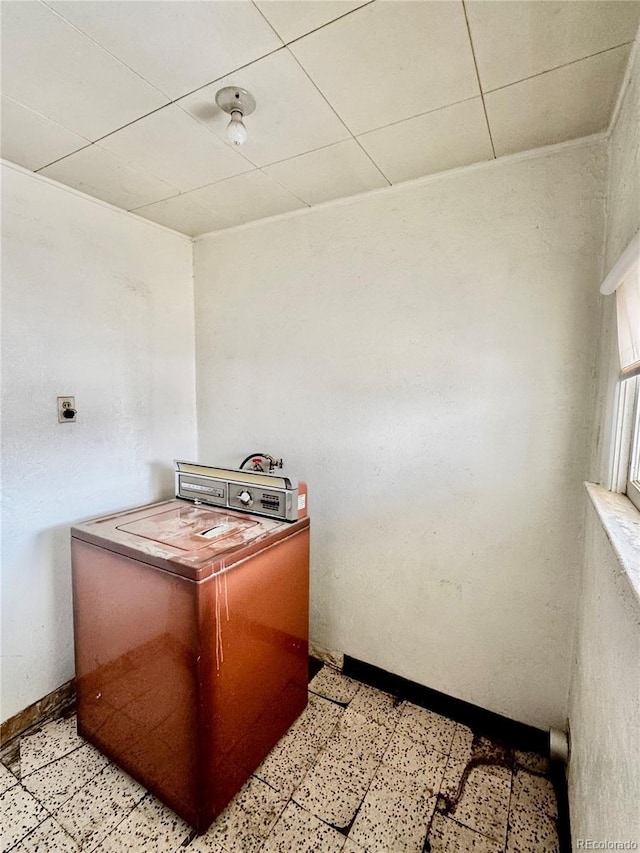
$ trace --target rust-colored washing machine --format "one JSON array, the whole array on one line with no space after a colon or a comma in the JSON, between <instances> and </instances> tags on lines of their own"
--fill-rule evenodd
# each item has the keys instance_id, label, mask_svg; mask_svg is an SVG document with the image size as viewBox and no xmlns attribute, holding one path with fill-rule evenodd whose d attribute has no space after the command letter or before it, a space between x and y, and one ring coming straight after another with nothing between
<instances>
[{"instance_id":1,"label":"rust-colored washing machine","mask_svg":"<svg viewBox=\"0 0 640 853\"><path fill-rule=\"evenodd\" d=\"M145 786L199 832L204 832L306 706L308 665L309 520L306 516L306 488L284 477L177 462L177 498L77 525L71 531L78 732Z\"/></svg>"}]
</instances>

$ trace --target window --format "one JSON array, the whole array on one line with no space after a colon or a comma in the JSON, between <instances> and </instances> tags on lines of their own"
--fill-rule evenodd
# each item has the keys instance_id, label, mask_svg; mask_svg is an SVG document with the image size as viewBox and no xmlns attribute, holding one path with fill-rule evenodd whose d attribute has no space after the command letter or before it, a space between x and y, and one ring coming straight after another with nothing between
<instances>
[{"instance_id":1,"label":"window","mask_svg":"<svg viewBox=\"0 0 640 853\"><path fill-rule=\"evenodd\" d=\"M640 395L636 386L635 403L635 410L633 414L630 457L626 490L627 495L640 511ZM638 385L638 378L626 381L633 381Z\"/></svg>"},{"instance_id":2,"label":"window","mask_svg":"<svg viewBox=\"0 0 640 853\"><path fill-rule=\"evenodd\" d=\"M624 492L640 510L640 231L631 241L607 276L600 289L603 295L615 294L616 304L616 322L619 356L619 378L615 396L615 417L613 451L611 459L609 489Z\"/></svg>"}]
</instances>

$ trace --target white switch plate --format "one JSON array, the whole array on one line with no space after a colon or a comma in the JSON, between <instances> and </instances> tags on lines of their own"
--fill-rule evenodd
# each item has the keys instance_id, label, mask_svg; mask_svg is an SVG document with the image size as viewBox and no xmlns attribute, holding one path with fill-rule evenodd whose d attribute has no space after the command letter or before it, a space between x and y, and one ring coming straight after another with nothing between
<instances>
[{"instance_id":1,"label":"white switch plate","mask_svg":"<svg viewBox=\"0 0 640 853\"><path fill-rule=\"evenodd\" d=\"M58 421L61 423L72 423L76 422L77 416L75 409L76 409L75 402L75 397L71 396L60 396L57 398L58 408ZM74 410L73 417L65 417L64 413L68 410Z\"/></svg>"}]
</instances>

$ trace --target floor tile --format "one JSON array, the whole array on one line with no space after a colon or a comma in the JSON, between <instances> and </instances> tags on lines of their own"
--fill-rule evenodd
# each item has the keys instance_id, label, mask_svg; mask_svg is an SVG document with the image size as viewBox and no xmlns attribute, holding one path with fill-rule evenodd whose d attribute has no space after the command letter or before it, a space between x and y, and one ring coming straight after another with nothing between
<instances>
[{"instance_id":1,"label":"floor tile","mask_svg":"<svg viewBox=\"0 0 640 853\"><path fill-rule=\"evenodd\" d=\"M559 853L560 847L558 838L556 821L537 810L522 807L518 807L509 813L509 824L506 849L508 853Z\"/></svg>"},{"instance_id":2,"label":"floor tile","mask_svg":"<svg viewBox=\"0 0 640 853\"><path fill-rule=\"evenodd\" d=\"M450 756L465 762L470 760L473 752L473 747L474 735L471 729L461 724L456 724L449 754Z\"/></svg>"},{"instance_id":3,"label":"floor tile","mask_svg":"<svg viewBox=\"0 0 640 853\"><path fill-rule=\"evenodd\" d=\"M352 821L364 797L375 769L371 771L370 777L363 776L357 768L347 762L334 762L325 754L311 770L293 796L294 801L316 817L333 826L341 829L347 827Z\"/></svg>"},{"instance_id":4,"label":"floor tile","mask_svg":"<svg viewBox=\"0 0 640 853\"><path fill-rule=\"evenodd\" d=\"M284 809L287 802L285 797L258 778L252 777L215 821L206 834L195 839L188 847L189 853L209 853L220 844L229 853L252 853L261 846Z\"/></svg>"},{"instance_id":5,"label":"floor tile","mask_svg":"<svg viewBox=\"0 0 640 853\"><path fill-rule=\"evenodd\" d=\"M485 737L476 735L467 727L457 723L449 755L451 757L464 762L482 763L488 766L493 765L507 767L511 769L513 765L513 750L503 744L497 742Z\"/></svg>"},{"instance_id":6,"label":"floor tile","mask_svg":"<svg viewBox=\"0 0 640 853\"><path fill-rule=\"evenodd\" d=\"M388 850L410 853L421 853L436 803L436 798L428 788L411 777L392 768L380 765L350 830L349 838L363 849L372 853L384 853Z\"/></svg>"},{"instance_id":7,"label":"floor tile","mask_svg":"<svg viewBox=\"0 0 640 853\"><path fill-rule=\"evenodd\" d=\"M512 802L514 806L541 811L551 817L557 818L557 805L555 793L552 783L544 777L530 773L519 768L514 775L513 784Z\"/></svg>"},{"instance_id":8,"label":"floor tile","mask_svg":"<svg viewBox=\"0 0 640 853\"><path fill-rule=\"evenodd\" d=\"M350 824L384 755L392 734L392 729L380 725L349 708L343 715L337 727L294 795L295 801L317 817L334 826L342 828Z\"/></svg>"},{"instance_id":9,"label":"floor tile","mask_svg":"<svg viewBox=\"0 0 640 853\"><path fill-rule=\"evenodd\" d=\"M123 820L146 794L145 789L115 765L111 764L106 767L93 779L63 804L55 813L56 819L67 832L82 845L83 850L91 851Z\"/></svg>"},{"instance_id":10,"label":"floor tile","mask_svg":"<svg viewBox=\"0 0 640 853\"><path fill-rule=\"evenodd\" d=\"M431 853L501 853L504 849L502 844L478 833L436 812L431 825L428 837Z\"/></svg>"},{"instance_id":11,"label":"floor tile","mask_svg":"<svg viewBox=\"0 0 640 853\"><path fill-rule=\"evenodd\" d=\"M110 833L96 850L102 853L133 853L133 851L144 851L144 853L174 853L191 833L190 827L169 809L148 793L144 798L116 828Z\"/></svg>"},{"instance_id":12,"label":"floor tile","mask_svg":"<svg viewBox=\"0 0 640 853\"><path fill-rule=\"evenodd\" d=\"M255 772L255 775L287 797L297 788L337 725L344 712L342 707L330 701L311 694L307 708L278 743Z\"/></svg>"},{"instance_id":13,"label":"floor tile","mask_svg":"<svg viewBox=\"0 0 640 853\"><path fill-rule=\"evenodd\" d=\"M532 751L527 751L515 750L515 764L535 773L547 773L550 769L550 763L549 758Z\"/></svg>"},{"instance_id":14,"label":"floor tile","mask_svg":"<svg viewBox=\"0 0 640 853\"><path fill-rule=\"evenodd\" d=\"M19 747L11 753L6 755L3 764L18 781L20 781L21 775L20 770Z\"/></svg>"},{"instance_id":15,"label":"floor tile","mask_svg":"<svg viewBox=\"0 0 640 853\"><path fill-rule=\"evenodd\" d=\"M238 846L232 844L225 848L220 843L215 841L207 835L194 837L193 841L184 848L185 853L235 853L236 850L241 851L244 849L240 843ZM183 848L181 846L176 853L182 853Z\"/></svg>"},{"instance_id":16,"label":"floor tile","mask_svg":"<svg viewBox=\"0 0 640 853\"><path fill-rule=\"evenodd\" d=\"M362 685L352 700L349 707L351 711L357 712L379 724L388 727L395 727L400 717L404 703L400 703L395 697L367 685Z\"/></svg>"},{"instance_id":17,"label":"floor tile","mask_svg":"<svg viewBox=\"0 0 640 853\"><path fill-rule=\"evenodd\" d=\"M510 769L500 764L493 764L480 759L473 759L468 763L449 756L440 790L440 795L452 803L458 800L469 773L475 768L485 774L505 780L511 785L512 773Z\"/></svg>"},{"instance_id":18,"label":"floor tile","mask_svg":"<svg viewBox=\"0 0 640 853\"><path fill-rule=\"evenodd\" d=\"M440 799L444 798L447 804L453 806L458 800L462 792L462 788L469 771L467 762L450 756L447 760L446 766L440 789Z\"/></svg>"},{"instance_id":19,"label":"floor tile","mask_svg":"<svg viewBox=\"0 0 640 853\"><path fill-rule=\"evenodd\" d=\"M343 676L327 665L315 677L307 707L206 834L195 838L189 826L76 734L74 717L48 724L19 744L24 782L0 764L0 806L6 812L2 853L98 853L245 853L422 853L426 834L433 853L497 853L507 848L507 853L559 853L554 789L546 777L549 759L532 752L517 751L474 733L471 729L418 706L396 702L392 696Z\"/></svg>"},{"instance_id":20,"label":"floor tile","mask_svg":"<svg viewBox=\"0 0 640 853\"><path fill-rule=\"evenodd\" d=\"M267 836L286 805L286 800L279 793L255 777L251 777L236 796L235 801L238 807L246 815L250 816L252 829L262 838Z\"/></svg>"},{"instance_id":21,"label":"floor tile","mask_svg":"<svg viewBox=\"0 0 640 853\"><path fill-rule=\"evenodd\" d=\"M458 774L460 762L455 762L455 765L448 765L439 800L438 809L456 821L499 842L504 846L506 838L507 822L511 785L511 774L507 768L500 768L501 773L496 773L496 768L475 767L463 773L457 792L457 798L444 799L442 794L453 789L451 778L454 772Z\"/></svg>"},{"instance_id":22,"label":"floor tile","mask_svg":"<svg viewBox=\"0 0 640 853\"><path fill-rule=\"evenodd\" d=\"M397 814L385 818L381 815L376 815L374 820L370 823L364 818L356 817L358 827L357 832L362 832L362 836L356 835L356 842L359 838L364 844L359 846L368 853L422 853L431 817L435 807L436 797L414 803L411 807L411 811L399 808Z\"/></svg>"},{"instance_id":23,"label":"floor tile","mask_svg":"<svg viewBox=\"0 0 640 853\"><path fill-rule=\"evenodd\" d=\"M278 791L283 797L288 797L300 784L318 755L320 748L307 740L303 735L292 732L288 732L271 751L255 772L254 775Z\"/></svg>"},{"instance_id":24,"label":"floor tile","mask_svg":"<svg viewBox=\"0 0 640 853\"><path fill-rule=\"evenodd\" d=\"M20 757L21 773L23 777L62 757L85 743L77 732L76 718L75 716L55 721L43 726L41 730L29 736L22 738L20 742Z\"/></svg>"},{"instance_id":25,"label":"floor tile","mask_svg":"<svg viewBox=\"0 0 640 853\"><path fill-rule=\"evenodd\" d=\"M19 782L18 778L8 769L4 765L0 763L0 795L4 794L7 790L15 785Z\"/></svg>"},{"instance_id":26,"label":"floor tile","mask_svg":"<svg viewBox=\"0 0 640 853\"><path fill-rule=\"evenodd\" d=\"M80 845L64 831L64 830L53 818L49 818L37 826L35 830L28 834L18 846L12 849L11 853L55 853L78 853L81 849Z\"/></svg>"},{"instance_id":27,"label":"floor tile","mask_svg":"<svg viewBox=\"0 0 640 853\"><path fill-rule=\"evenodd\" d=\"M432 794L438 794L447 762L447 757L434 749L430 749L422 743L417 742L402 734L396 732L393 736L385 753L383 759L384 764L401 772L422 786Z\"/></svg>"},{"instance_id":28,"label":"floor tile","mask_svg":"<svg viewBox=\"0 0 640 853\"><path fill-rule=\"evenodd\" d=\"M289 802L261 849L261 853L313 853L338 853L342 850L344 842L344 836L312 815L305 811L293 802Z\"/></svg>"},{"instance_id":29,"label":"floor tile","mask_svg":"<svg viewBox=\"0 0 640 853\"><path fill-rule=\"evenodd\" d=\"M290 731L300 734L304 733L309 741L321 747L325 745L328 739L333 732L344 713L344 708L328 700L310 693L307 706L303 712L291 726Z\"/></svg>"},{"instance_id":30,"label":"floor tile","mask_svg":"<svg viewBox=\"0 0 640 853\"><path fill-rule=\"evenodd\" d=\"M325 665L312 680L309 685L310 692L341 703L346 704L352 700L360 688L360 683L345 676L333 668Z\"/></svg>"},{"instance_id":31,"label":"floor tile","mask_svg":"<svg viewBox=\"0 0 640 853\"><path fill-rule=\"evenodd\" d=\"M367 800L374 798L381 808L385 808L397 798L408 800L413 800L423 796L429 798L434 795L433 787L423 780L382 763L378 768L367 793Z\"/></svg>"},{"instance_id":32,"label":"floor tile","mask_svg":"<svg viewBox=\"0 0 640 853\"><path fill-rule=\"evenodd\" d=\"M481 762L488 766L492 765L505 767L511 771L513 767L514 753L513 749L502 743L480 736L475 736L473 742L473 752L472 756L474 761Z\"/></svg>"},{"instance_id":33,"label":"floor tile","mask_svg":"<svg viewBox=\"0 0 640 853\"><path fill-rule=\"evenodd\" d=\"M333 733L327 742L326 749L334 759L351 761L360 765L363 770L367 767L379 763L385 753L393 734L393 729L380 725L348 707L343 715Z\"/></svg>"},{"instance_id":34,"label":"floor tile","mask_svg":"<svg viewBox=\"0 0 640 853\"><path fill-rule=\"evenodd\" d=\"M2 828L2 853L8 850L44 820L48 817L47 811L21 784L11 786L0 798L0 813Z\"/></svg>"},{"instance_id":35,"label":"floor tile","mask_svg":"<svg viewBox=\"0 0 640 853\"><path fill-rule=\"evenodd\" d=\"M433 712L407 702L403 708L396 728L397 732L423 744L429 748L434 749L447 755L450 750L456 726L454 721Z\"/></svg>"},{"instance_id":36,"label":"floor tile","mask_svg":"<svg viewBox=\"0 0 640 853\"><path fill-rule=\"evenodd\" d=\"M22 781L26 789L35 795L48 810L53 811L58 808L104 768L109 763L107 758L91 746L87 744L55 761L24 777Z\"/></svg>"}]
</instances>

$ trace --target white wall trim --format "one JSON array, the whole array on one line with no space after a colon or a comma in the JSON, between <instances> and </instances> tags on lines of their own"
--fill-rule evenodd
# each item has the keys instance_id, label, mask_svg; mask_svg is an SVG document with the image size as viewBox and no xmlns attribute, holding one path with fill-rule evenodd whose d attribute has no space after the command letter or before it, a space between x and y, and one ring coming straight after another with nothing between
<instances>
[{"instance_id":1,"label":"white wall trim","mask_svg":"<svg viewBox=\"0 0 640 853\"><path fill-rule=\"evenodd\" d=\"M143 222L152 227L181 238L189 243L193 242L193 238L185 234L121 208L48 177L32 171L1 157L0 164L26 176L82 198L94 204L101 206L128 218L132 218L138 222Z\"/></svg>"},{"instance_id":2,"label":"white wall trim","mask_svg":"<svg viewBox=\"0 0 640 853\"><path fill-rule=\"evenodd\" d=\"M585 137L536 148L431 174L399 183L332 200L300 209L256 220L227 228L204 233L193 238L195 242L215 236L246 229L264 224L298 217L329 208L344 206L355 203L366 197L371 198L386 194L395 194L411 188L433 183L440 180L489 168L494 168L498 165L507 165L552 155L562 151L579 147L604 144L606 140L606 130Z\"/></svg>"}]
</instances>

